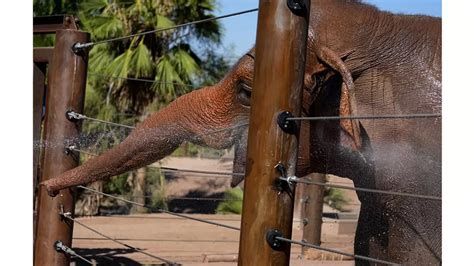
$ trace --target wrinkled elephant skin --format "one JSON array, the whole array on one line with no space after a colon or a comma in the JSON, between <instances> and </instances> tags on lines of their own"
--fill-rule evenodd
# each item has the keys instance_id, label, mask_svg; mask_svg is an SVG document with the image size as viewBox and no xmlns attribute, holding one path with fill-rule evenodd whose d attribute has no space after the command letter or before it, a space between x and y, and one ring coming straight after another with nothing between
<instances>
[{"instance_id":1,"label":"wrinkled elephant skin","mask_svg":"<svg viewBox=\"0 0 474 266\"><path fill-rule=\"evenodd\" d=\"M371 6L348 0L312 1L304 86L303 115L310 116L406 114L415 113L441 113L441 19L424 16L403 16L382 12ZM441 119L397 120L321 121L302 123L297 171L299 176L314 172L328 173L352 179L355 186L428 195L441 196ZM233 171L242 172L245 168L246 139L253 71L254 55L251 49L218 84L195 91L183 96L139 125L123 143L84 164L42 184L51 194L60 189L110 177L148 164L167 156L185 140L215 148L226 148L237 145ZM355 253L409 265L441 264L441 202L403 197L358 192L361 208L355 243ZM236 176L231 183L235 185L242 180ZM367 262L357 261L361 266Z\"/></svg>"}]
</instances>

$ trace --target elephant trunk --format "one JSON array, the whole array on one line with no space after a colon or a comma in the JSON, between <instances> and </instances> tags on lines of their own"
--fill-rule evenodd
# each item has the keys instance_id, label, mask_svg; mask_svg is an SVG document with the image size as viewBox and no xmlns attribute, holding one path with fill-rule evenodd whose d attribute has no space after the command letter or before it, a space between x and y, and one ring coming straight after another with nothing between
<instances>
[{"instance_id":1,"label":"elephant trunk","mask_svg":"<svg viewBox=\"0 0 474 266\"><path fill-rule=\"evenodd\" d=\"M163 109L149 117L141 124L121 143L113 148L75 168L65 172L58 176L42 183L50 195L54 195L61 189L105 179L128 171L140 168L161 159L170 154L184 141L189 140L193 142L219 148L230 146L234 143L223 135L216 137L227 141L227 143L209 138L208 129L227 127L231 119L219 117L219 114L229 114L222 108L229 108L228 104L222 104L222 98L218 107L216 97L221 97L219 90L213 86L189 93L179 98Z\"/></svg>"}]
</instances>

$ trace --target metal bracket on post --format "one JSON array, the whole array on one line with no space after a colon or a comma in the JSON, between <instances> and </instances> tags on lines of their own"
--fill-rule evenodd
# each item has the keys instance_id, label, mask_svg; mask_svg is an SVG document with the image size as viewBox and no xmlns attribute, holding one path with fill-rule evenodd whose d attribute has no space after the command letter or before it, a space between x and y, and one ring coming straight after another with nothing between
<instances>
[{"instance_id":1,"label":"metal bracket on post","mask_svg":"<svg viewBox=\"0 0 474 266\"><path fill-rule=\"evenodd\" d=\"M279 114L277 118L277 122L279 126L285 133L294 135L298 134L299 130L298 126L296 122L292 120L288 120L288 118L292 118L293 116L290 112L286 111L284 111Z\"/></svg>"},{"instance_id":2,"label":"metal bracket on post","mask_svg":"<svg viewBox=\"0 0 474 266\"><path fill-rule=\"evenodd\" d=\"M279 162L274 168L279 172L281 176L274 182L274 185L279 194L283 191L285 190L286 183L282 180L285 179L286 179L287 175L286 173L286 169L282 162Z\"/></svg>"},{"instance_id":3,"label":"metal bracket on post","mask_svg":"<svg viewBox=\"0 0 474 266\"><path fill-rule=\"evenodd\" d=\"M79 114L75 112L70 108L68 108L65 114L66 117L69 121L74 122L78 122L80 120L84 119L84 115Z\"/></svg>"},{"instance_id":4,"label":"metal bracket on post","mask_svg":"<svg viewBox=\"0 0 474 266\"><path fill-rule=\"evenodd\" d=\"M293 13L298 16L304 16L306 12L306 7L304 3L304 0L287 0L287 5L288 7L292 12Z\"/></svg>"},{"instance_id":5,"label":"metal bracket on post","mask_svg":"<svg viewBox=\"0 0 474 266\"><path fill-rule=\"evenodd\" d=\"M85 50L92 46L92 43L84 43L76 42L71 48L75 55L81 56L85 54Z\"/></svg>"},{"instance_id":6,"label":"metal bracket on post","mask_svg":"<svg viewBox=\"0 0 474 266\"><path fill-rule=\"evenodd\" d=\"M278 193L279 196L282 192L286 191L291 198L294 198L294 192L293 194L292 189L293 181L294 181L296 177L294 176L287 176L286 168L281 161L278 164L273 167L279 172L281 176L275 180L274 185L275 189L279 192Z\"/></svg>"},{"instance_id":7,"label":"metal bracket on post","mask_svg":"<svg viewBox=\"0 0 474 266\"><path fill-rule=\"evenodd\" d=\"M275 237L282 237L282 233L278 230L276 229L272 229L266 232L266 240L267 242L273 250L280 250L282 246L282 242Z\"/></svg>"}]
</instances>

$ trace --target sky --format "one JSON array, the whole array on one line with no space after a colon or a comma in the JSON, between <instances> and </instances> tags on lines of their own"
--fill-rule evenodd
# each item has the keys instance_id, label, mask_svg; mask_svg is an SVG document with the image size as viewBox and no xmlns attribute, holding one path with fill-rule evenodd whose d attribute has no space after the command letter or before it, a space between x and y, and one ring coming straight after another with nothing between
<instances>
[{"instance_id":1,"label":"sky","mask_svg":"<svg viewBox=\"0 0 474 266\"><path fill-rule=\"evenodd\" d=\"M232 17L220 20L226 32L224 33L222 52L229 51L235 56L239 57L252 47L255 43L257 19L257 12ZM441 0L362 0L365 2L377 6L379 9L396 13L413 14L421 14L441 17ZM217 0L220 9L215 13L218 16L258 7L258 0Z\"/></svg>"}]
</instances>

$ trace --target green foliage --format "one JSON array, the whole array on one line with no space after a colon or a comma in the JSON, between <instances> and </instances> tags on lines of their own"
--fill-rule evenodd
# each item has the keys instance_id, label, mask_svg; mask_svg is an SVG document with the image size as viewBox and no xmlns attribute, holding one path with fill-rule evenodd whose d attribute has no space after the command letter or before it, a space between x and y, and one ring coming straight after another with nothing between
<instances>
[{"instance_id":1,"label":"green foliage","mask_svg":"<svg viewBox=\"0 0 474 266\"><path fill-rule=\"evenodd\" d=\"M103 189L104 193L114 194L125 195L129 193L131 188L130 187L127 183L128 173L126 173L119 175L111 178L111 179L106 182L104 182Z\"/></svg>"},{"instance_id":2,"label":"green foliage","mask_svg":"<svg viewBox=\"0 0 474 266\"><path fill-rule=\"evenodd\" d=\"M177 97L206 82L215 81L224 75L219 70L228 68L223 56L212 57L214 49L219 44L222 31L219 21L214 21L162 32L140 36L119 41L95 45L89 52L88 76L84 114L88 116L119 123L132 125L144 119L146 112L154 111L166 105ZM58 14L71 14L79 17L81 29L90 33L93 41L108 39L156 29L160 29L187 22L213 17L216 7L216 0L174 0L160 1L138 0L84 0L80 1L50 0L33 0L34 16L40 16ZM130 130L89 122L85 122L82 130L93 140L87 141L88 145L83 147L91 152L100 153L109 148L118 144ZM124 174L104 183L104 190L117 193L131 191ZM159 189L153 190L153 204L166 206L162 200L164 193L164 180L151 178L157 182ZM53 46L54 36L40 37L34 36L34 46ZM134 78L156 80L154 84L125 79ZM198 153L196 147L192 145L193 153ZM206 49L198 48L196 44Z\"/></svg>"},{"instance_id":3,"label":"green foliage","mask_svg":"<svg viewBox=\"0 0 474 266\"><path fill-rule=\"evenodd\" d=\"M343 208L343 205L348 202L345 198L342 192L342 190L334 188L327 188L325 191L324 202L326 203L333 208L340 210L344 209Z\"/></svg>"},{"instance_id":4,"label":"green foliage","mask_svg":"<svg viewBox=\"0 0 474 266\"><path fill-rule=\"evenodd\" d=\"M240 187L236 187L225 192L225 201L221 202L218 206L216 210L216 213L221 214L241 214L242 212L243 196L243 191Z\"/></svg>"},{"instance_id":5,"label":"green foliage","mask_svg":"<svg viewBox=\"0 0 474 266\"><path fill-rule=\"evenodd\" d=\"M33 0L33 16L41 16L63 14L76 14L78 7L78 0Z\"/></svg>"},{"instance_id":6,"label":"green foliage","mask_svg":"<svg viewBox=\"0 0 474 266\"><path fill-rule=\"evenodd\" d=\"M158 208L167 210L168 208L166 196L166 180L163 172L158 168L147 168L147 186L148 194L151 194L151 202L148 204L154 208Z\"/></svg>"}]
</instances>

